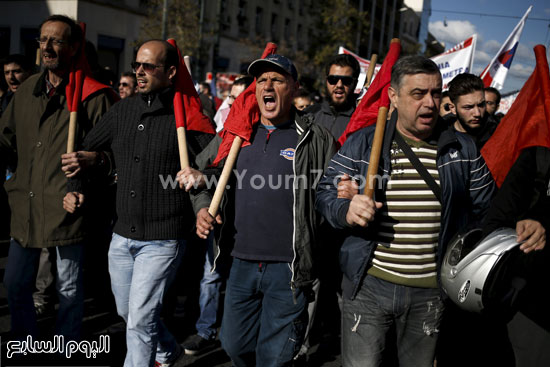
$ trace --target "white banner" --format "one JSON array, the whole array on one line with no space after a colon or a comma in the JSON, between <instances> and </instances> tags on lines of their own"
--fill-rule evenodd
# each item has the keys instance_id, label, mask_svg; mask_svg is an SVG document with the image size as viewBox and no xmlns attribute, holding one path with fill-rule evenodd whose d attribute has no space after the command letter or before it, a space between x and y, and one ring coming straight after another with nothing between
<instances>
[{"instance_id":1,"label":"white banner","mask_svg":"<svg viewBox=\"0 0 550 367\"><path fill-rule=\"evenodd\" d=\"M499 112L505 114L506 114L514 102L517 97L519 93L519 90L515 92L510 94L502 97L499 106L497 113Z\"/></svg>"},{"instance_id":2,"label":"white banner","mask_svg":"<svg viewBox=\"0 0 550 367\"><path fill-rule=\"evenodd\" d=\"M448 90L448 83L458 74L471 72L473 65L477 35L475 33L474 35L462 42L456 45L452 48L441 54L431 58L438 66L442 75L443 83L443 90Z\"/></svg>"},{"instance_id":3,"label":"white banner","mask_svg":"<svg viewBox=\"0 0 550 367\"><path fill-rule=\"evenodd\" d=\"M337 54L347 54L351 55L357 59L361 68L361 71L359 76L357 85L355 89L355 94L359 94L366 81L367 70L368 70L370 64L370 60L362 58L344 47L340 46ZM382 65L377 63L375 67L374 73L372 79L373 80Z\"/></svg>"}]
</instances>

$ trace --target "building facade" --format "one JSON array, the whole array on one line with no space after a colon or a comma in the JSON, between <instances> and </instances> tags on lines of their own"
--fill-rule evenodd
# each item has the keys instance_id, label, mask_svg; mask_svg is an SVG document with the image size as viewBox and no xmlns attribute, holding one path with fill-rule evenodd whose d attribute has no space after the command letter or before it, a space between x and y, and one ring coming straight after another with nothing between
<instances>
[{"instance_id":1,"label":"building facade","mask_svg":"<svg viewBox=\"0 0 550 367\"><path fill-rule=\"evenodd\" d=\"M99 64L110 69L117 75L121 72L129 70L134 56L134 50L138 37L140 25L146 13L140 7L140 0L22 0L18 1L0 1L0 53L0 57L15 53L23 54L34 58L38 46L36 39L39 35L38 25L51 14L62 14L86 23L86 38L96 47Z\"/></svg>"}]
</instances>

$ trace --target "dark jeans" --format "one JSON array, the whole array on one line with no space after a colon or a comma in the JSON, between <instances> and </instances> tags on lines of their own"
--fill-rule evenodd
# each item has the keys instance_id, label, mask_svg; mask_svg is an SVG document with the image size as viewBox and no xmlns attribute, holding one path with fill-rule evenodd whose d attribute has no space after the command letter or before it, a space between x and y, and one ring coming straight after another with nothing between
<instances>
[{"instance_id":1,"label":"dark jeans","mask_svg":"<svg viewBox=\"0 0 550 367\"><path fill-rule=\"evenodd\" d=\"M436 345L443 308L443 303L438 289L408 287L395 284L367 275L364 280L356 297L352 300L344 298L343 305L342 328L342 362L344 367L362 367L381 366L386 362L384 354L388 349L396 349L400 367L432 367L434 359ZM396 340L388 341L388 336L395 332ZM385 344L395 342L395 346Z\"/></svg>"},{"instance_id":2,"label":"dark jeans","mask_svg":"<svg viewBox=\"0 0 550 367\"><path fill-rule=\"evenodd\" d=\"M270 263L246 261L234 258L226 288L224 311L220 338L223 347L236 367L251 366L273 367L290 365L295 354L300 350L308 320L306 297L301 290L295 290L294 295L290 288L291 272L289 263L283 262Z\"/></svg>"},{"instance_id":3,"label":"dark jeans","mask_svg":"<svg viewBox=\"0 0 550 367\"><path fill-rule=\"evenodd\" d=\"M55 249L43 248L40 255L38 270L36 280L36 290L33 294L33 299L35 304L53 307L51 299L54 290L55 272Z\"/></svg>"},{"instance_id":4,"label":"dark jeans","mask_svg":"<svg viewBox=\"0 0 550 367\"><path fill-rule=\"evenodd\" d=\"M32 295L35 288L36 277L41 249L37 248L25 248L12 238L4 278L4 284L7 290L9 306L11 315L11 330L15 339L24 339L27 335L38 336L38 330L34 305ZM56 287L59 300L59 309L57 315L55 333L59 335L64 335L66 341L73 340L80 340L83 312L82 258L83 254L83 243L55 247L57 256L56 262L57 266L57 272Z\"/></svg>"},{"instance_id":5,"label":"dark jeans","mask_svg":"<svg viewBox=\"0 0 550 367\"><path fill-rule=\"evenodd\" d=\"M216 268L212 272L212 266L214 262L213 234L207 240L207 246L205 249L205 260L203 272L203 276L200 283L200 294L199 299L200 315L196 323L197 334L203 338L208 340L215 339L217 330L218 316L220 296L220 289L224 280L220 272L218 263Z\"/></svg>"}]
</instances>

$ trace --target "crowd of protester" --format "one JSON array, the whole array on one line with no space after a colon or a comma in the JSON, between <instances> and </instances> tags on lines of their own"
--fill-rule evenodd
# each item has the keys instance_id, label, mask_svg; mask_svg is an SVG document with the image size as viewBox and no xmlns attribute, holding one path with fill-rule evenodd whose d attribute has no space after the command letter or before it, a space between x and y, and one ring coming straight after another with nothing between
<instances>
[{"instance_id":1,"label":"crowd of protester","mask_svg":"<svg viewBox=\"0 0 550 367\"><path fill-rule=\"evenodd\" d=\"M550 169L539 164L546 148L525 149L500 192L479 152L500 124L498 89L485 88L479 76L459 73L444 92L438 66L424 56L402 56L393 67L388 92L392 108L384 135L379 172L382 176L373 198L362 194L375 131L371 126L354 133L340 148L337 144L361 101L355 91L360 71L359 63L351 55L337 55L328 62L318 92L300 87L299 71L286 56L275 54L251 62L247 73L236 78L222 101L205 81L195 86L202 111L192 111L203 130L188 130L186 136L190 167L181 169L173 97L180 64L176 48L162 40L148 40L139 46L131 71L121 73L117 83L113 73L99 65L92 43L82 44L80 27L70 18L53 14L40 25L41 68L22 55L10 55L1 61L2 74L0 102L0 169L2 173L0 240L9 250L4 282L8 297L13 341L62 335L69 340L81 340L86 269L94 272L98 298L104 298L125 322L127 353L124 366L174 366L183 356L204 353L220 343L235 366L271 366L306 365L313 338L324 347L340 346L343 366L433 366L514 365L522 352L513 349L507 327L515 313L539 303L535 286L549 279L545 230L550 228L548 210ZM495 229L505 225L516 230L524 257L521 268L529 286L505 317L496 318L464 312L446 297L440 287L439 271L448 242L473 226ZM259 105L247 143L242 146L218 213L209 212L215 189L227 157L228 131L224 128L241 93ZM188 285L177 276L180 265L190 255L200 278L196 332L180 344L164 319L177 289ZM67 89L69 72L83 46L95 80L86 78L79 111L74 152L66 152L69 118ZM37 318L57 312L55 330L39 330ZM525 310L538 325L548 328L548 318ZM431 180L419 171L410 154L419 157ZM177 185L166 187L166 178L175 178ZM517 194L524 205L520 207L510 198Z\"/></svg>"}]
</instances>

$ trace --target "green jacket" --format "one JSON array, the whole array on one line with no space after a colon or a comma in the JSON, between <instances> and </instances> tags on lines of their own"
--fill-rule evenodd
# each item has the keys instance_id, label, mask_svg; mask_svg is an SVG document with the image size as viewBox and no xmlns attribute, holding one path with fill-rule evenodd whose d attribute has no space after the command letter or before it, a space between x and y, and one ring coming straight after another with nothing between
<instances>
[{"instance_id":1,"label":"green jacket","mask_svg":"<svg viewBox=\"0 0 550 367\"><path fill-rule=\"evenodd\" d=\"M10 235L24 247L39 248L68 245L82 241L84 237L82 211L73 214L67 213L63 208L63 199L67 191L67 179L61 169L61 155L66 152L69 120L69 115L65 94L65 81L58 86L53 96L48 98L45 88L47 72L31 76L21 85L0 120L0 158L17 162L16 174L4 184L12 213ZM82 103L79 112L75 151L87 132L96 124L112 104L104 89L91 95Z\"/></svg>"},{"instance_id":2,"label":"green jacket","mask_svg":"<svg viewBox=\"0 0 550 367\"><path fill-rule=\"evenodd\" d=\"M299 136L293 165L294 176L307 177L307 185L304 185L302 180L294 190L293 220L294 226L293 242L294 258L291 265L292 277L290 286L293 290L308 285L315 279L314 258L315 249L319 241L317 237L321 217L314 209L316 187L321 178L325 168L336 151L336 145L332 136L328 130L313 123L311 114L300 117L296 114L295 119ZM225 191L220 208L223 224L216 230L216 240L214 244L214 252L216 261L222 251L230 251L233 246L234 192L235 182L230 179L230 189ZM218 135L196 159L197 164L201 170L208 166L216 155L221 140ZM204 190L191 195L195 212L198 212L201 208L208 207L215 187L210 190Z\"/></svg>"}]
</instances>

